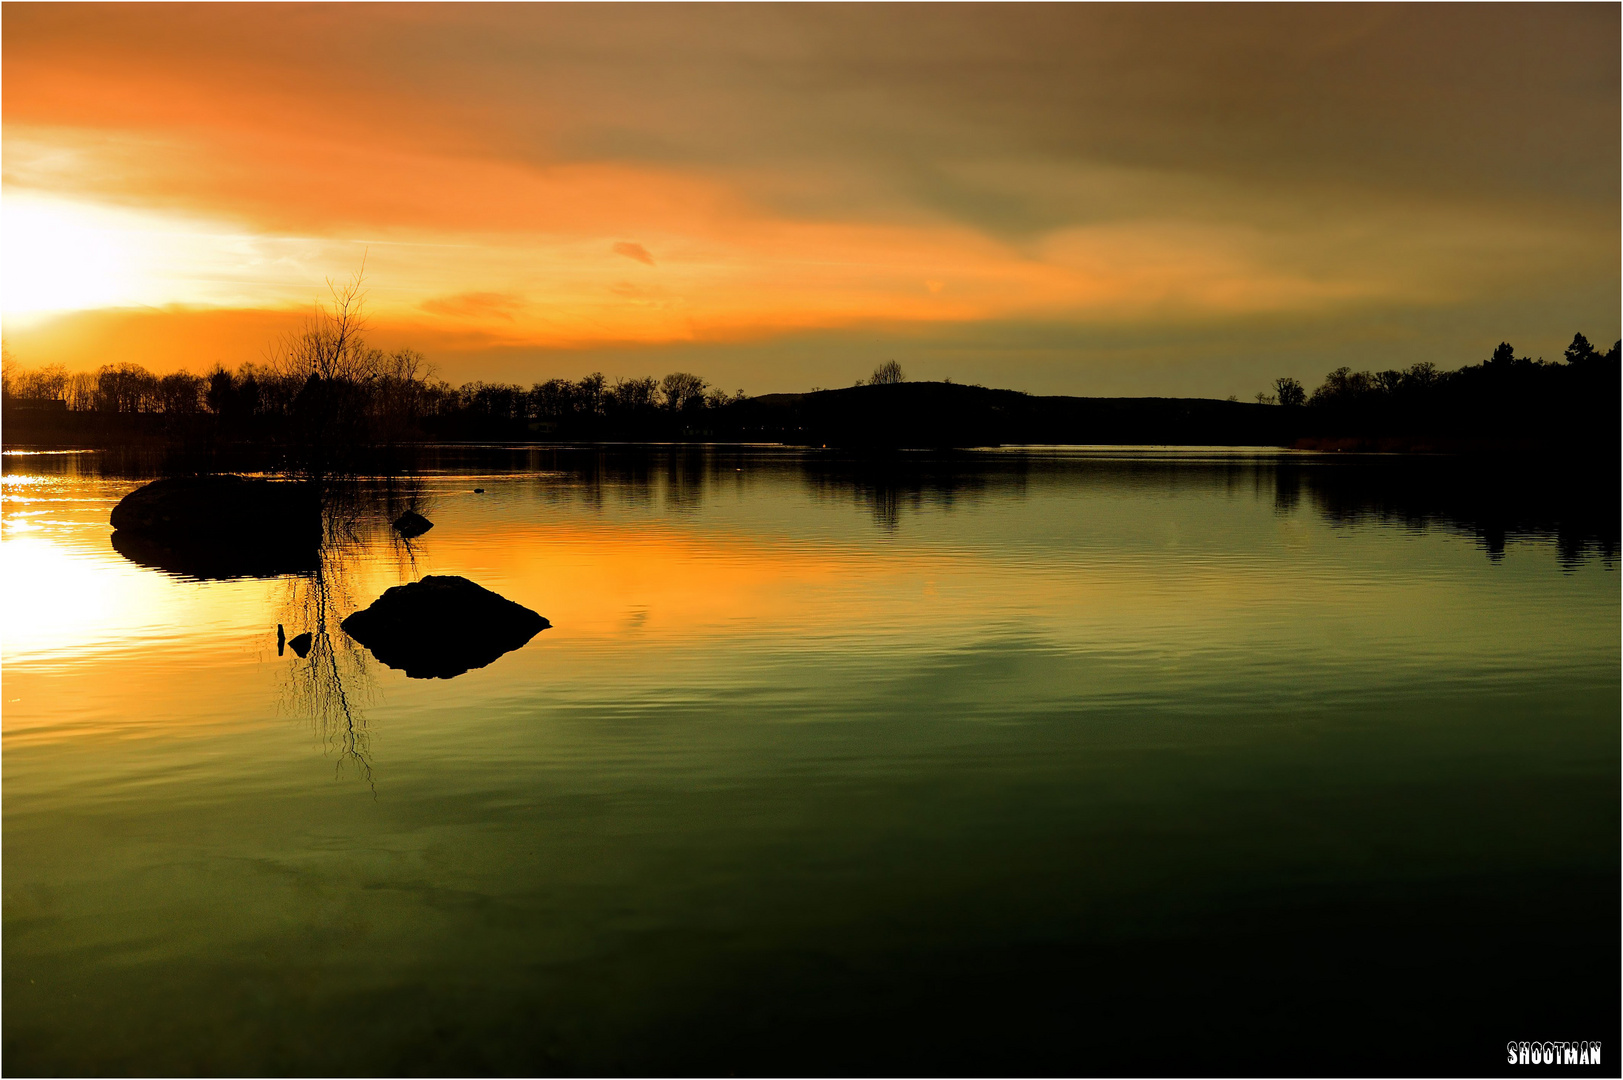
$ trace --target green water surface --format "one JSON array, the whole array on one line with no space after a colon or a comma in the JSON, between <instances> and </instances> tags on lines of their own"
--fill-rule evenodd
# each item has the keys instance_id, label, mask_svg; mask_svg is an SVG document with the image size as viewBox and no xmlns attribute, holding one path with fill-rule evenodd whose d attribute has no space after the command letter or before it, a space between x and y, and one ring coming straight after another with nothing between
<instances>
[{"instance_id":1,"label":"green water surface","mask_svg":"<svg viewBox=\"0 0 1623 1080\"><path fill-rule=\"evenodd\" d=\"M1459 515L1345 492L1360 466L1257 453L1004 451L874 464L783 451L702 450L448 451L412 482L363 484L313 575L208 582L128 562L110 547L109 509L144 480L93 455L7 455L3 554L4 1070L24 1074L1463 1072L1497 1069L1507 1040L1618 1038L1619 606L1616 536L1565 538L1535 522L1501 542ZM376 662L336 625L387 587L433 573L460 574L544 614L554 625L519 650L452 680L416 680ZM408 504L436 525L407 545L386 524ZM276 653L276 624L318 637L309 657Z\"/></svg>"}]
</instances>

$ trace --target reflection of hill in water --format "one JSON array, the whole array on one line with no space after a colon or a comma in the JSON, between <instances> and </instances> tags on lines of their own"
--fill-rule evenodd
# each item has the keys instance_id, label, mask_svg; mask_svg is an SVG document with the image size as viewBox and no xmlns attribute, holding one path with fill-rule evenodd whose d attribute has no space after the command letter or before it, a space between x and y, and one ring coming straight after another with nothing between
<instances>
[{"instance_id":1,"label":"reflection of hill in water","mask_svg":"<svg viewBox=\"0 0 1623 1080\"><path fill-rule=\"evenodd\" d=\"M1002 494L1024 495L1031 464L1023 456L940 453L863 456L814 456L804 463L805 484L821 499L849 497L868 508L878 526L890 533L896 531L904 514L930 509L947 511L960 504L977 502L989 489Z\"/></svg>"}]
</instances>

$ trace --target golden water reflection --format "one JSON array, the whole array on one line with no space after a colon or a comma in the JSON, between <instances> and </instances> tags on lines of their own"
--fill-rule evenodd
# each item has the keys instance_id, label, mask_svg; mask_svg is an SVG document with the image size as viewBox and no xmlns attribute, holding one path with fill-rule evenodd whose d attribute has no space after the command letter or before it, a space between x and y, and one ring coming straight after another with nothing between
<instances>
[{"instance_id":1,"label":"golden water reflection","mask_svg":"<svg viewBox=\"0 0 1623 1080\"><path fill-rule=\"evenodd\" d=\"M1292 499L1266 463L1206 472L1145 466L1096 475L1026 469L911 481L913 495L886 494L881 521L867 511L880 481L863 472L855 481L772 462L754 469L678 454L662 466L445 474L346 488L330 500L319 566L274 580L199 581L136 567L107 547L107 510L139 480L26 472L9 462L0 567L8 600L0 623L8 681L26 689L32 676L73 669L80 699L98 708L61 710L47 693L7 702L6 738L80 732L93 714L110 730L183 731L222 722L215 706L272 673L281 713L302 716L342 767L370 776L372 714L423 694L377 663L337 625L390 587L431 573L460 574L546 616L555 627L542 640L456 681L475 695L523 693L529 680L544 678L552 695L591 697L610 684L630 693L773 681L798 664L860 670L872 660L975 650L1011 635L1063 653L1108 658L1154 672L1154 683L1105 682L1064 691L1080 698L1234 689L1223 680L1268 668L1356 663L1374 672L1403 672L1446 660L1479 669L1519 669L1587 654L1573 620L1534 620L1512 638L1498 631L1504 613L1544 588L1556 567L1539 541L1512 548L1497 579L1460 588L1481 575L1476 546L1462 536L1329 521ZM167 705L117 713L122 687L163 681L163 670L185 670L187 681L155 696ZM426 513L437 527L408 542L387 524L407 508ZM273 655L276 626L313 636L307 655Z\"/></svg>"}]
</instances>

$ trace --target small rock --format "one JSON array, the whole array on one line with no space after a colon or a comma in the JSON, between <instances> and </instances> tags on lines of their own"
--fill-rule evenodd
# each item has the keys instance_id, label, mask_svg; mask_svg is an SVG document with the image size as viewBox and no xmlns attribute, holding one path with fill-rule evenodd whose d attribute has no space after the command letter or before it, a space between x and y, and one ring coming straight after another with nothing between
<instances>
[{"instance_id":1,"label":"small rock","mask_svg":"<svg viewBox=\"0 0 1623 1080\"><path fill-rule=\"evenodd\" d=\"M482 494L486 491L482 488L475 488L473 493Z\"/></svg>"},{"instance_id":2,"label":"small rock","mask_svg":"<svg viewBox=\"0 0 1623 1080\"><path fill-rule=\"evenodd\" d=\"M404 537L408 539L414 538L427 532L433 527L433 523L421 515L412 510L408 510L393 522L393 527Z\"/></svg>"},{"instance_id":3,"label":"small rock","mask_svg":"<svg viewBox=\"0 0 1623 1080\"><path fill-rule=\"evenodd\" d=\"M308 632L304 632L288 640L287 644L294 652L301 659L307 656L312 644L312 635Z\"/></svg>"}]
</instances>

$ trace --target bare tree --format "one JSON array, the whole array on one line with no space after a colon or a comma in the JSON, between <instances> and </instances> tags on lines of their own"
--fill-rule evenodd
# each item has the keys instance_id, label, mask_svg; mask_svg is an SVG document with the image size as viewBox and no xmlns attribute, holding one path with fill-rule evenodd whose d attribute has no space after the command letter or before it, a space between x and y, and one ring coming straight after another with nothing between
<instances>
[{"instance_id":1,"label":"bare tree","mask_svg":"<svg viewBox=\"0 0 1623 1080\"><path fill-rule=\"evenodd\" d=\"M905 374L900 364L892 359L876 367L869 381L872 386L900 384L906 380Z\"/></svg>"},{"instance_id":2,"label":"bare tree","mask_svg":"<svg viewBox=\"0 0 1623 1080\"><path fill-rule=\"evenodd\" d=\"M1281 377L1275 380L1275 387L1278 403L1283 406L1290 407L1296 407L1305 404L1307 397L1305 389L1299 381L1290 377ZM1348 369L1342 368L1343 373Z\"/></svg>"},{"instance_id":3,"label":"bare tree","mask_svg":"<svg viewBox=\"0 0 1623 1080\"><path fill-rule=\"evenodd\" d=\"M673 411L682 411L703 406L707 381L701 377L690 373L676 372L665 376L661 383L661 389L665 397L666 407Z\"/></svg>"},{"instance_id":4,"label":"bare tree","mask_svg":"<svg viewBox=\"0 0 1623 1080\"><path fill-rule=\"evenodd\" d=\"M300 329L284 339L271 358L271 366L284 388L298 387L289 405L294 424L293 460L299 472L316 481L330 474L352 472L373 437L371 400L380 376L390 364L385 354L364 344L365 258L359 270L342 286L329 280L330 304L320 305Z\"/></svg>"},{"instance_id":5,"label":"bare tree","mask_svg":"<svg viewBox=\"0 0 1623 1080\"><path fill-rule=\"evenodd\" d=\"M94 408L96 397L96 376L89 372L76 372L69 376L64 392L69 409L75 411L89 411Z\"/></svg>"},{"instance_id":6,"label":"bare tree","mask_svg":"<svg viewBox=\"0 0 1623 1080\"><path fill-rule=\"evenodd\" d=\"M609 393L616 408L629 412L645 412L656 407L660 393L660 382L651 377L637 379L618 379Z\"/></svg>"},{"instance_id":7,"label":"bare tree","mask_svg":"<svg viewBox=\"0 0 1623 1080\"><path fill-rule=\"evenodd\" d=\"M49 365L40 369L30 370L19 367L7 352L5 357L3 394L6 399L65 400L70 376L62 365Z\"/></svg>"},{"instance_id":8,"label":"bare tree","mask_svg":"<svg viewBox=\"0 0 1623 1080\"><path fill-rule=\"evenodd\" d=\"M169 415L189 415L199 411L204 389L204 380L186 371L180 371L161 377L158 382L157 393L162 413Z\"/></svg>"},{"instance_id":9,"label":"bare tree","mask_svg":"<svg viewBox=\"0 0 1623 1080\"><path fill-rule=\"evenodd\" d=\"M385 359L384 354L366 347L363 336L367 326L365 314L365 259L347 283L339 285L328 279L331 303L320 305L298 330L283 339L271 359L271 365L278 373L303 379L342 380L356 383L367 382L381 373Z\"/></svg>"},{"instance_id":10,"label":"bare tree","mask_svg":"<svg viewBox=\"0 0 1623 1080\"><path fill-rule=\"evenodd\" d=\"M159 399L159 380L143 366L132 362L103 365L96 373L96 410L103 412L127 414L157 411Z\"/></svg>"}]
</instances>

